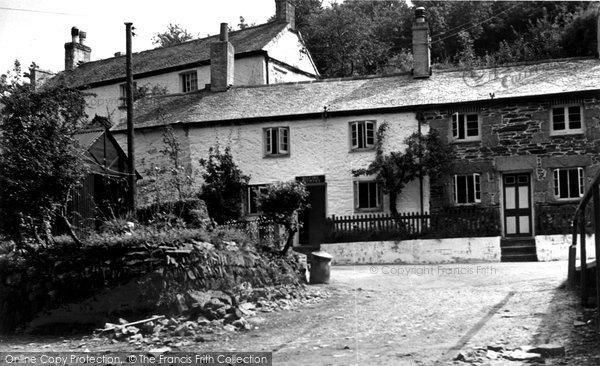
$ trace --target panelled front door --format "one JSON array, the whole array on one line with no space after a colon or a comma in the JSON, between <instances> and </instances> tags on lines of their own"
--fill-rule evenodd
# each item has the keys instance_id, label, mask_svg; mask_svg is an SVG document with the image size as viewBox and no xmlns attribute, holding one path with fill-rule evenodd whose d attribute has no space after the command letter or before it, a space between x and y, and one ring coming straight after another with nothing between
<instances>
[{"instance_id":1,"label":"panelled front door","mask_svg":"<svg viewBox=\"0 0 600 366\"><path fill-rule=\"evenodd\" d=\"M504 227L506 236L532 236L532 215L530 189L530 174L526 173L520 173L518 174L506 174L503 176L504 196Z\"/></svg>"}]
</instances>

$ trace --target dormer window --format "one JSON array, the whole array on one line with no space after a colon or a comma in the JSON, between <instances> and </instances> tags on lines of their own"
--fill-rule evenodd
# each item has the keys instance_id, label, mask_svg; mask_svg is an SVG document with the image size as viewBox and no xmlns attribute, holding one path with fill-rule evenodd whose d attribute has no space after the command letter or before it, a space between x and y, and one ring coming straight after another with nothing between
<instances>
[{"instance_id":1,"label":"dormer window","mask_svg":"<svg viewBox=\"0 0 600 366\"><path fill-rule=\"evenodd\" d=\"M480 122L479 115L475 113L454 113L452 116L452 137L454 141L475 141L480 140L481 136L480 131Z\"/></svg>"},{"instance_id":2,"label":"dormer window","mask_svg":"<svg viewBox=\"0 0 600 366\"><path fill-rule=\"evenodd\" d=\"M577 105L570 105L568 106L556 106L551 109L551 128L550 135L561 135L583 133L583 122L581 106Z\"/></svg>"},{"instance_id":3,"label":"dormer window","mask_svg":"<svg viewBox=\"0 0 600 366\"><path fill-rule=\"evenodd\" d=\"M195 71L189 71L191 72L187 72L180 74L181 83L182 87L182 92L185 93L193 91L198 90L198 85L197 72Z\"/></svg>"}]
</instances>

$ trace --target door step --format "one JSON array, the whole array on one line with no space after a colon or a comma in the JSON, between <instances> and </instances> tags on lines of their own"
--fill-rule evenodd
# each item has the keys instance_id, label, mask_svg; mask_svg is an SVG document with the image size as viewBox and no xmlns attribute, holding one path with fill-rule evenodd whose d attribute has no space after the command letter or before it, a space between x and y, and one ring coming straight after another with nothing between
<instances>
[{"instance_id":1,"label":"door step","mask_svg":"<svg viewBox=\"0 0 600 366\"><path fill-rule=\"evenodd\" d=\"M534 262L538 261L537 256L535 243L535 239L531 238L503 238L500 243L501 247L501 262Z\"/></svg>"}]
</instances>

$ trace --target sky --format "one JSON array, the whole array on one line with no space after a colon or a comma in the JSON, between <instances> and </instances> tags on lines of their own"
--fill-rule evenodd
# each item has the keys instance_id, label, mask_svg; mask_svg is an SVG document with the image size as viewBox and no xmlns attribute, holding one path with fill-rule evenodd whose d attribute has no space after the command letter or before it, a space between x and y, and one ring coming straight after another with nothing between
<instances>
[{"instance_id":1,"label":"sky","mask_svg":"<svg viewBox=\"0 0 600 366\"><path fill-rule=\"evenodd\" d=\"M87 33L86 44L92 48L91 57L92 61L111 57L117 52L125 52L125 22L132 22L135 28L133 42L133 52L155 48L151 41L155 33L165 31L169 23L178 24L195 36L203 37L219 33L220 22L226 22L236 30L240 15L245 18L246 23L262 24L275 13L275 0L170 0L166 1L146 0L108 0L96 1L74 0L0 0L0 75L12 69L15 58L19 60L24 72L33 61L42 69L58 72L64 70L64 44L71 41L70 32L71 27L75 26ZM337 0L326 0L325 4Z\"/></svg>"}]
</instances>

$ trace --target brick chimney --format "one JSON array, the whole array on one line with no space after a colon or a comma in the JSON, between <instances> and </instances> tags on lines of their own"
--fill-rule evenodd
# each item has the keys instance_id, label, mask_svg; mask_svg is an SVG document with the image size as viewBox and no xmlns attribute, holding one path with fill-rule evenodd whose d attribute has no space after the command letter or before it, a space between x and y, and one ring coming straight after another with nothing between
<instances>
[{"instance_id":1,"label":"brick chimney","mask_svg":"<svg viewBox=\"0 0 600 366\"><path fill-rule=\"evenodd\" d=\"M72 70L77 67L80 63L89 62L90 60L91 48L84 44L86 37L86 32L82 31L75 27L71 27L71 33L72 41L65 44L65 70Z\"/></svg>"},{"instance_id":2,"label":"brick chimney","mask_svg":"<svg viewBox=\"0 0 600 366\"><path fill-rule=\"evenodd\" d=\"M220 37L219 41L212 43L210 52L211 68L211 91L226 91L230 85L233 85L234 81L234 48L228 39L228 23L221 23L220 28Z\"/></svg>"},{"instance_id":3,"label":"brick chimney","mask_svg":"<svg viewBox=\"0 0 600 366\"><path fill-rule=\"evenodd\" d=\"M291 29L295 29L295 7L287 0L275 0L276 6L276 13L275 17L277 21L282 22L289 23L291 28Z\"/></svg>"},{"instance_id":4,"label":"brick chimney","mask_svg":"<svg viewBox=\"0 0 600 366\"><path fill-rule=\"evenodd\" d=\"M429 27L426 16L424 7L419 7L415 9L415 18L412 27L412 36L413 62L413 78L428 78L431 74L430 48Z\"/></svg>"}]
</instances>

